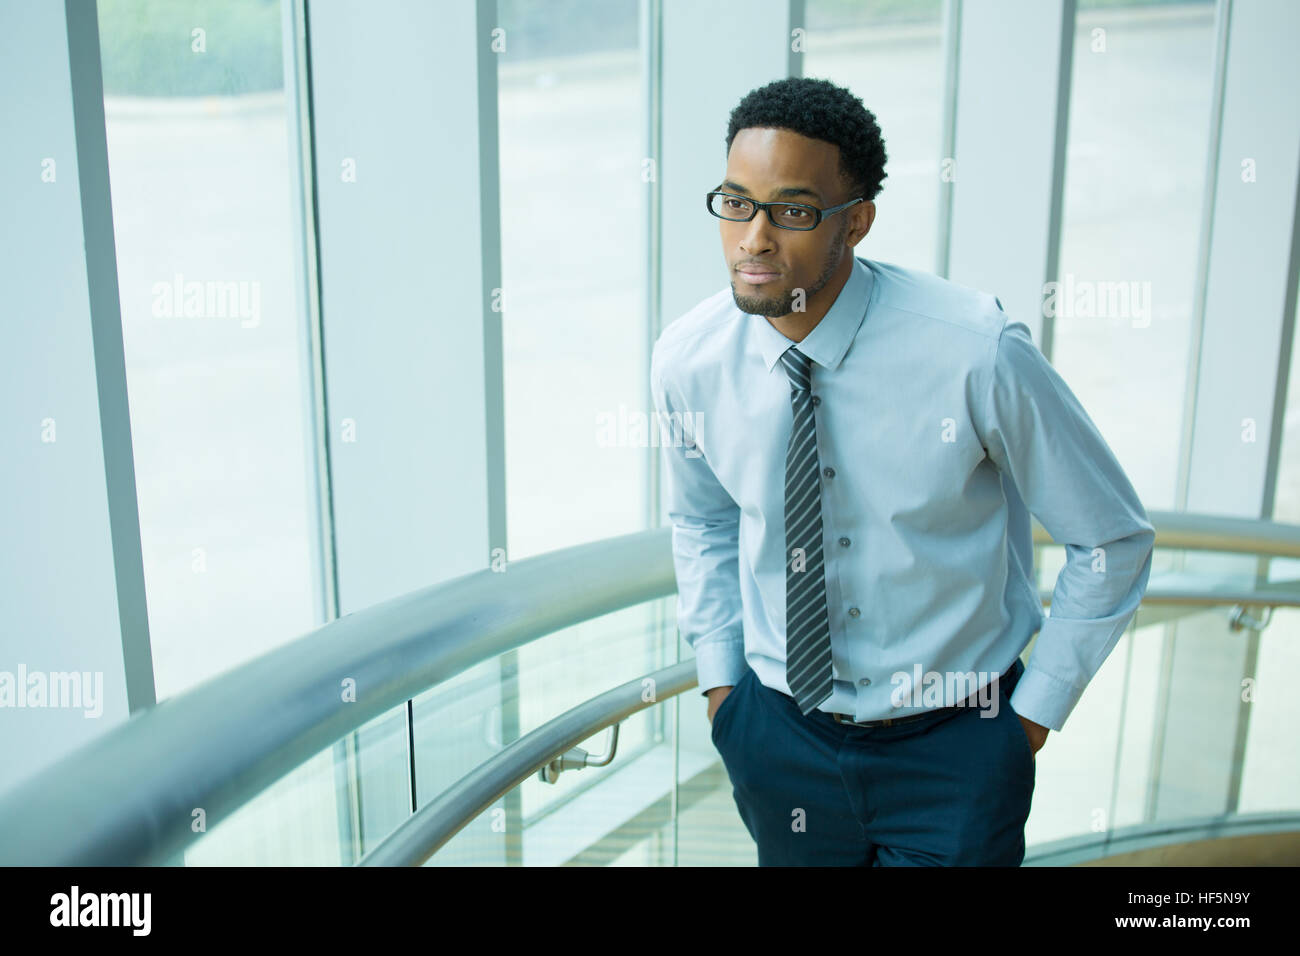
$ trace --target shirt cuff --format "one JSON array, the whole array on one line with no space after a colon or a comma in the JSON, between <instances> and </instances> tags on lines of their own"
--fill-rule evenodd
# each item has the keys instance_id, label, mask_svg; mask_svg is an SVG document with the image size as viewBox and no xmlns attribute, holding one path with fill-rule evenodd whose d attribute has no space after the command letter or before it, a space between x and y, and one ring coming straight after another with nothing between
<instances>
[{"instance_id":1,"label":"shirt cuff","mask_svg":"<svg viewBox=\"0 0 1300 956\"><path fill-rule=\"evenodd\" d=\"M1060 732L1066 719L1082 695L1082 690L1034 667L1031 661L1020 677L1009 699L1009 703L1016 714L1051 730Z\"/></svg>"},{"instance_id":2,"label":"shirt cuff","mask_svg":"<svg viewBox=\"0 0 1300 956\"><path fill-rule=\"evenodd\" d=\"M695 649L699 690L703 696L712 688L723 686L736 686L748 666L745 657L743 636L733 638L717 639L706 642L697 642Z\"/></svg>"}]
</instances>

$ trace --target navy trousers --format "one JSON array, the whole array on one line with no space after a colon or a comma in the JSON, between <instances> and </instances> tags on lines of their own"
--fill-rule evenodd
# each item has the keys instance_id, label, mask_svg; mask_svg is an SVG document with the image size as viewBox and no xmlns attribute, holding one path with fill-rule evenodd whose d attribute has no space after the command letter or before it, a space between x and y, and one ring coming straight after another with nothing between
<instances>
[{"instance_id":1,"label":"navy trousers","mask_svg":"<svg viewBox=\"0 0 1300 956\"><path fill-rule=\"evenodd\" d=\"M892 727L860 728L839 724L823 710L801 715L793 698L764 685L749 667L714 715L711 736L727 770L740 816L757 845L759 865L878 866L897 865L1020 866L1025 853L1024 831L1035 782L1035 758L1025 730L1007 701L1025 666L1017 659L1009 676L999 681L997 716L976 707L960 707Z\"/></svg>"}]
</instances>

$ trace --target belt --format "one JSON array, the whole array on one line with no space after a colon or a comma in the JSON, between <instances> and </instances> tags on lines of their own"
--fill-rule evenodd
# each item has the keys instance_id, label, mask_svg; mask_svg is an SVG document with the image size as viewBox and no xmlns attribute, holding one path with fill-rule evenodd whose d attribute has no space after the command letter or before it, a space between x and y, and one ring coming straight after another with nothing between
<instances>
[{"instance_id":1,"label":"belt","mask_svg":"<svg viewBox=\"0 0 1300 956\"><path fill-rule=\"evenodd\" d=\"M937 714L951 712L967 706L969 701L978 698L978 689L976 693L959 704L941 708L936 708L916 714L893 718L889 718L869 721L856 721L852 719L852 715L833 712L829 712L829 716L842 725L864 728L887 727L894 726L932 717ZM1012 666L998 678L993 681L990 686L996 687L998 681L1010 678L1015 667L1014 661Z\"/></svg>"}]
</instances>

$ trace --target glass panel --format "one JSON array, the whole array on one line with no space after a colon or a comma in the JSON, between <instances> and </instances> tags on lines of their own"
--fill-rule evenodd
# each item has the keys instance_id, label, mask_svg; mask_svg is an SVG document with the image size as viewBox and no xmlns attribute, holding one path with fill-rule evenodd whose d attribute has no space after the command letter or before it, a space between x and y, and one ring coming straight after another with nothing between
<instances>
[{"instance_id":1,"label":"glass panel","mask_svg":"<svg viewBox=\"0 0 1300 956\"><path fill-rule=\"evenodd\" d=\"M942 0L807 0L806 11L807 33L803 75L828 80L852 90L875 115L883 133L887 156L885 181L876 200L877 216L867 237L857 247L854 254L932 272L936 263L944 67L942 51Z\"/></svg>"},{"instance_id":2,"label":"glass panel","mask_svg":"<svg viewBox=\"0 0 1300 956\"><path fill-rule=\"evenodd\" d=\"M675 631L657 626L658 603L631 608L552 634L519 650L520 730L524 735L561 713L620 684L634 680L673 662L671 657ZM597 774L585 772L563 775L554 786L534 779L522 786L524 822L529 825L576 792L597 782ZM619 755L639 753L663 743L664 730L648 711L634 716L620 730L618 749ZM584 743L583 748L600 755L608 750L605 734Z\"/></svg>"},{"instance_id":3,"label":"glass panel","mask_svg":"<svg viewBox=\"0 0 1300 956\"><path fill-rule=\"evenodd\" d=\"M512 709L508 716L503 709L503 663L500 659L485 662L417 697L414 702L415 748L418 804L422 807L518 737L516 732L503 739L504 722L518 723L515 683L510 680L508 696ZM506 842L518 829L518 805L503 797L492 810L473 820L427 862L432 866L499 866L510 862L511 849Z\"/></svg>"},{"instance_id":4,"label":"glass panel","mask_svg":"<svg viewBox=\"0 0 1300 956\"><path fill-rule=\"evenodd\" d=\"M649 431L631 431L629 422L644 414L648 357L644 308L645 268L633 239L642 225L642 131L644 122L637 0L568 0L554 4L501 0L498 21L505 30L506 50L498 54L503 296L503 329L509 556L513 559L645 528Z\"/></svg>"},{"instance_id":5,"label":"glass panel","mask_svg":"<svg viewBox=\"0 0 1300 956\"><path fill-rule=\"evenodd\" d=\"M1120 459L1148 510L1174 508L1207 149L1214 46L1214 6L1208 1L1160 9L1080 9L1076 19L1058 291L1054 298L1045 293L1044 310L1054 313L1053 364L1074 391Z\"/></svg>"},{"instance_id":6,"label":"glass panel","mask_svg":"<svg viewBox=\"0 0 1300 956\"><path fill-rule=\"evenodd\" d=\"M1109 697L1103 695L1102 705L1112 710L1121 708L1119 750L1112 801L1104 818L1088 821L1088 829L1094 833L1102 823L1111 830L1147 822L1152 772L1157 734L1159 687L1163 658L1164 637L1169 629L1161 622L1135 629L1131 626L1110 657L1123 661L1126 672L1124 682L1118 692ZM1158 620L1166 613L1191 613L1191 609L1161 609L1159 614L1150 613L1153 609L1142 609L1138 614Z\"/></svg>"},{"instance_id":7,"label":"glass panel","mask_svg":"<svg viewBox=\"0 0 1300 956\"><path fill-rule=\"evenodd\" d=\"M556 786L563 787L567 778L587 777L571 789L570 799L552 800L548 813L524 822L522 844L522 865L544 867L566 865L593 866L615 865L672 866L674 861L672 815L673 782L672 721L673 703L651 707L636 717L666 729L655 745L624 751L621 736L618 755L612 765L562 773ZM492 818L507 819L501 805L519 804L529 788L550 786L532 778L501 799L496 808L480 816L429 861L429 865L495 865L496 859L458 852L457 844L469 829L481 833L490 828ZM581 744L586 749L603 752L603 736Z\"/></svg>"},{"instance_id":8,"label":"glass panel","mask_svg":"<svg viewBox=\"0 0 1300 956\"><path fill-rule=\"evenodd\" d=\"M1248 699L1248 730L1238 811L1242 813L1273 811L1296 811L1300 793L1300 762L1294 737L1294 728L1300 727L1300 697L1292 691L1291 682L1300 667L1300 610L1278 608L1260 638L1258 654L1253 681L1242 689L1243 699Z\"/></svg>"},{"instance_id":9,"label":"glass panel","mask_svg":"<svg viewBox=\"0 0 1300 956\"><path fill-rule=\"evenodd\" d=\"M660 600L609 614L545 637L431 690L415 700L415 745L419 801L422 806L509 744L572 708L623 683L637 679L672 663L676 622ZM608 862L656 828L663 806L671 806L674 766L672 719L665 708L653 707L632 716L620 726L616 757L612 765L563 772L553 785L531 777L464 828L428 862L432 865L558 865L586 852L590 861ZM609 751L608 730L578 744L598 759Z\"/></svg>"},{"instance_id":10,"label":"glass panel","mask_svg":"<svg viewBox=\"0 0 1300 956\"><path fill-rule=\"evenodd\" d=\"M1143 705L1153 701L1162 625L1130 630L1122 636L1086 688L1061 732L1052 732L1036 755L1036 783L1026 831L1027 854L1043 843L1113 829L1121 819L1131 822L1141 818L1145 796L1146 758L1151 744L1151 713L1143 714Z\"/></svg>"},{"instance_id":11,"label":"glass panel","mask_svg":"<svg viewBox=\"0 0 1300 956\"><path fill-rule=\"evenodd\" d=\"M280 5L276 0L101 0L98 6L105 88L105 113L133 446L155 678L160 701L278 646L319 624L312 555L316 521L311 497L308 401L310 379L300 348L304 320L293 260L297 231L290 165L294 104L284 89Z\"/></svg>"},{"instance_id":12,"label":"glass panel","mask_svg":"<svg viewBox=\"0 0 1300 956\"><path fill-rule=\"evenodd\" d=\"M405 705L374 719L345 740L317 754L224 820L206 820L207 833L184 853L186 866L234 865L297 866L328 866L351 865L410 814Z\"/></svg>"}]
</instances>

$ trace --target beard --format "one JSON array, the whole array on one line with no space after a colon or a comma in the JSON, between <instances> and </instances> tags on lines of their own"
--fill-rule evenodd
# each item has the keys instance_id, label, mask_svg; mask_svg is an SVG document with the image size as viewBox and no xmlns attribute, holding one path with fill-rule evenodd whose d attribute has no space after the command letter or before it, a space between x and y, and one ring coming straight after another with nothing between
<instances>
[{"instance_id":1,"label":"beard","mask_svg":"<svg viewBox=\"0 0 1300 956\"><path fill-rule=\"evenodd\" d=\"M736 291L736 284L734 279L731 284L735 303L742 313L773 318L779 318L792 312L795 299L794 290L768 296L756 295L742 295ZM841 260L843 240L847 232L848 220L842 218L840 226L829 248L819 276L805 291L804 304L827 285Z\"/></svg>"}]
</instances>

